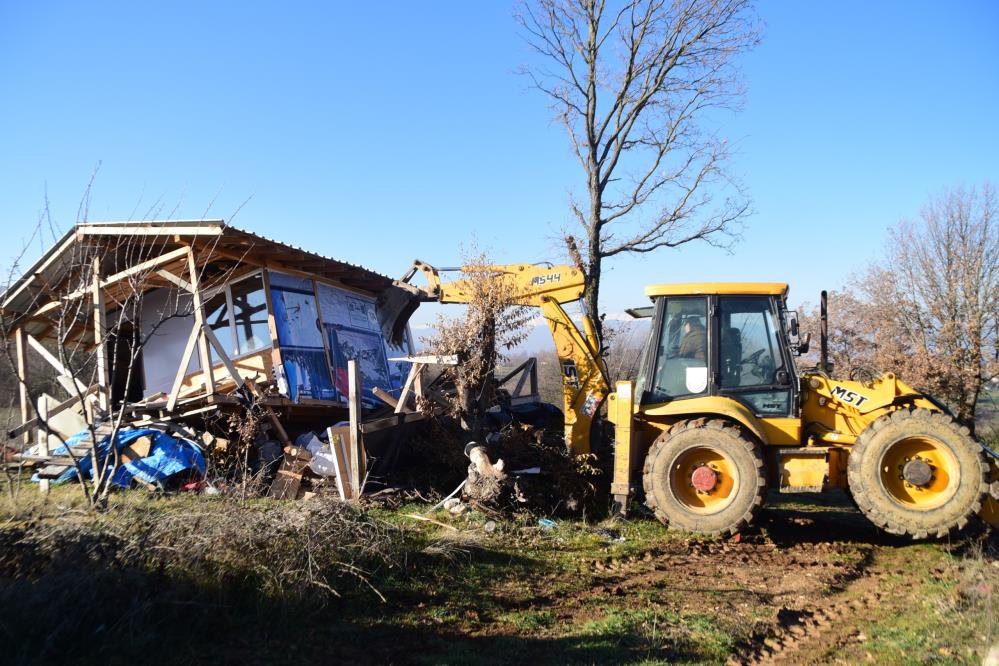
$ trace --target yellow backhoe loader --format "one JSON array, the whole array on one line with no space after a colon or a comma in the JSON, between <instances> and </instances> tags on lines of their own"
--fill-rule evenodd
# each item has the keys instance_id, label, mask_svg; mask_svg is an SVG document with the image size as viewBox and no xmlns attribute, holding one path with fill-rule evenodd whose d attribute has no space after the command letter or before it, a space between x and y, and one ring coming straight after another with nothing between
<instances>
[{"instance_id":1,"label":"yellow backhoe loader","mask_svg":"<svg viewBox=\"0 0 999 666\"><path fill-rule=\"evenodd\" d=\"M566 445L575 453L590 453L594 419L605 402L607 419L614 425L614 470L611 491L622 513L639 494L662 522L683 529L711 533L735 533L754 519L768 489L796 493L847 489L862 512L875 524L890 533L922 538L944 536L976 515L999 527L999 455L974 439L938 401L910 387L889 371L868 383L836 379L826 358L825 298L822 302L822 349L818 367L798 372L795 357L807 352L809 339L800 340L796 313L786 308L788 286L783 283L718 283L662 284L645 287L652 306L631 310L632 316L652 318L638 377L610 386L589 316L584 311L579 328L562 306L580 300L586 285L583 273L575 267L525 264L440 269L418 261L382 302L386 332L398 335L420 300L467 304L474 291L468 277L442 282L441 272L462 270L467 274L490 274L506 280L517 304L539 308L552 333L563 376ZM425 289L410 284L417 272L426 276Z\"/></svg>"}]
</instances>

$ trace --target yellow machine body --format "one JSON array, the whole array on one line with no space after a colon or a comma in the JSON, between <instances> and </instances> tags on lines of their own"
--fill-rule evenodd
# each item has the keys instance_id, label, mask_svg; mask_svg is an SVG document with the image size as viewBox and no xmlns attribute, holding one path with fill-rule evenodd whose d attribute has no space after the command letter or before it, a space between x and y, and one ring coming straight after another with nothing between
<instances>
[{"instance_id":1,"label":"yellow machine body","mask_svg":"<svg viewBox=\"0 0 999 666\"><path fill-rule=\"evenodd\" d=\"M785 492L817 492L847 487L847 466L852 446L871 423L891 411L905 408L944 411L938 403L914 389L889 372L867 383L832 378L822 371L805 372L788 380L796 383L794 415L758 416L744 402L725 395L703 395L656 402L643 401L634 380L620 381L612 391L589 314L583 312L581 331L562 306L581 299L586 285L584 274L573 266L521 264L463 267L464 278L442 282L439 269L418 261L400 284L410 290L409 279L418 272L424 273L428 286L418 292L422 300L466 304L474 295L480 274L506 280L514 304L539 308L551 331L562 370L566 444L577 455L590 453L592 425L598 411L606 400L608 420L615 425L613 493L619 504L626 508L652 442L674 424L692 419L715 418L740 426L764 447L768 487ZM784 313L787 283L690 283L650 285L644 291L650 299L685 297L763 297L772 299ZM986 498L980 516L999 527L999 467L995 458L989 457L993 492ZM788 344L787 331L781 330L782 344ZM648 346L656 342L654 330Z\"/></svg>"},{"instance_id":2,"label":"yellow machine body","mask_svg":"<svg viewBox=\"0 0 999 666\"><path fill-rule=\"evenodd\" d=\"M571 450L582 455L590 452L592 424L609 391L606 367L602 360L591 318L583 314L581 331L564 308L564 304L579 301L585 289L585 277L579 269L568 265L522 264L475 266L464 266L459 270L467 277L443 282L439 274L444 271L418 260L403 282L408 282L417 271L423 274L428 285L421 293L422 300L465 305L476 296L478 285L473 282L485 279L504 282L512 305L539 308L553 337L563 379L563 406L566 444Z\"/></svg>"}]
</instances>

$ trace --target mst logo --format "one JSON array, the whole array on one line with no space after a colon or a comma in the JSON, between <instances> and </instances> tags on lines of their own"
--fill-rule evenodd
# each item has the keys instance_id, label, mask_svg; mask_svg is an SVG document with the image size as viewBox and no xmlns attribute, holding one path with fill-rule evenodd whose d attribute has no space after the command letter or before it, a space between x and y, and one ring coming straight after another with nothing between
<instances>
[{"instance_id":1,"label":"mst logo","mask_svg":"<svg viewBox=\"0 0 999 666\"><path fill-rule=\"evenodd\" d=\"M536 276L531 281L531 286L551 284L557 283L561 281L561 273L551 273L551 274Z\"/></svg>"},{"instance_id":2,"label":"mst logo","mask_svg":"<svg viewBox=\"0 0 999 666\"><path fill-rule=\"evenodd\" d=\"M834 386L831 390L831 395L839 401L843 403L859 407L869 399L853 391L850 391L841 386Z\"/></svg>"}]
</instances>

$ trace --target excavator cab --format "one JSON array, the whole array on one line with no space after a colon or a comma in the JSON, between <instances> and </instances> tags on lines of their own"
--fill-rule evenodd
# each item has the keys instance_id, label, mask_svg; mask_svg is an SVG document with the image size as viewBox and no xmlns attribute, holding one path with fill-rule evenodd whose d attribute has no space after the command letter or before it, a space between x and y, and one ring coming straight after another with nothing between
<instances>
[{"instance_id":1,"label":"excavator cab","mask_svg":"<svg viewBox=\"0 0 999 666\"><path fill-rule=\"evenodd\" d=\"M784 300L787 288L784 284L757 285L675 285L650 287L647 291L654 303L649 343L646 347L635 391L642 406L710 396L723 396L739 402L757 417L796 417L799 412L797 399L798 391L793 355L794 342L791 338ZM717 293L695 293L710 290Z\"/></svg>"}]
</instances>

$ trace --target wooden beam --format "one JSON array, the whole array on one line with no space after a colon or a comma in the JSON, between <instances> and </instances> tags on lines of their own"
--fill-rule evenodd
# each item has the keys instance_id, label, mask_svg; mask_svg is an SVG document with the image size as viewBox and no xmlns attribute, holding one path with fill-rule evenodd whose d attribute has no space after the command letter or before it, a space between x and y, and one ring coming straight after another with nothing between
<instances>
[{"instance_id":1,"label":"wooden beam","mask_svg":"<svg viewBox=\"0 0 999 666\"><path fill-rule=\"evenodd\" d=\"M148 271L156 267L183 257L187 251L187 247L183 247L153 258L139 263L129 268L114 274L102 280L102 287L106 287L138 273Z\"/></svg>"},{"instance_id":2,"label":"wooden beam","mask_svg":"<svg viewBox=\"0 0 999 666\"><path fill-rule=\"evenodd\" d=\"M29 380L25 339L25 334L22 328L18 327L14 331L16 347L18 383L19 391L21 424L24 429L23 444L29 447L31 440L30 434L26 429L30 416L30 400L27 383Z\"/></svg>"},{"instance_id":3,"label":"wooden beam","mask_svg":"<svg viewBox=\"0 0 999 666\"><path fill-rule=\"evenodd\" d=\"M200 325L199 352L202 371L203 382L206 394L211 395L215 393L215 384L210 351L208 345L208 340L204 332L208 328L204 325L205 317L199 285L199 275L192 247L186 247L190 282L192 286L192 296L196 322Z\"/></svg>"},{"instance_id":4,"label":"wooden beam","mask_svg":"<svg viewBox=\"0 0 999 666\"><path fill-rule=\"evenodd\" d=\"M165 269L160 269L156 271L157 274L176 286L186 291L193 293L194 289L190 283L177 276L173 273Z\"/></svg>"},{"instance_id":5,"label":"wooden beam","mask_svg":"<svg viewBox=\"0 0 999 666\"><path fill-rule=\"evenodd\" d=\"M167 411L171 412L175 409L180 390L187 372L195 345L201 334L202 324L198 315L196 312L194 325L193 325L179 366L175 375L174 381L167 402Z\"/></svg>"},{"instance_id":6,"label":"wooden beam","mask_svg":"<svg viewBox=\"0 0 999 666\"><path fill-rule=\"evenodd\" d=\"M379 387L375 387L373 390L374 395L394 409L398 406L398 401L390 394L384 390Z\"/></svg>"},{"instance_id":7,"label":"wooden beam","mask_svg":"<svg viewBox=\"0 0 999 666\"><path fill-rule=\"evenodd\" d=\"M226 368L231 377L238 387L244 385L244 379L211 329L207 324L202 324L202 330L209 343L215 348L223 364Z\"/></svg>"},{"instance_id":8,"label":"wooden beam","mask_svg":"<svg viewBox=\"0 0 999 666\"><path fill-rule=\"evenodd\" d=\"M33 349L56 370L59 374L68 378L74 382L80 392L85 392L88 387L79 380L50 352L36 339L29 334L26 337L28 344Z\"/></svg>"},{"instance_id":9,"label":"wooden beam","mask_svg":"<svg viewBox=\"0 0 999 666\"><path fill-rule=\"evenodd\" d=\"M410 372L403 386L394 411L396 413L402 413L406 410L410 391L413 386L417 376L421 374L424 367L422 363L415 362L411 366Z\"/></svg>"},{"instance_id":10,"label":"wooden beam","mask_svg":"<svg viewBox=\"0 0 999 666\"><path fill-rule=\"evenodd\" d=\"M349 441L352 494L355 499L360 498L363 488L366 463L361 431L361 411L360 394L362 388L360 370L357 360L348 360L349 412Z\"/></svg>"},{"instance_id":11,"label":"wooden beam","mask_svg":"<svg viewBox=\"0 0 999 666\"><path fill-rule=\"evenodd\" d=\"M92 287L94 339L95 352L97 356L97 384L99 388L98 398L101 411L107 411L110 403L108 371L107 352L104 342L106 330L106 306L103 291L101 287L101 258L99 256L93 258Z\"/></svg>"},{"instance_id":12,"label":"wooden beam","mask_svg":"<svg viewBox=\"0 0 999 666\"><path fill-rule=\"evenodd\" d=\"M43 395L40 399L37 407L38 421L43 425L37 431L38 455L48 457L50 452L48 444L50 430L47 425L49 416L47 401ZM50 480L40 476L39 489L42 494L48 494L50 490Z\"/></svg>"},{"instance_id":13,"label":"wooden beam","mask_svg":"<svg viewBox=\"0 0 999 666\"><path fill-rule=\"evenodd\" d=\"M177 260L186 254L187 247L174 250L165 254L143 262L105 278L100 281L100 287L103 289L133 275L149 270L166 263ZM30 315L32 318L41 316L60 307L65 303L82 297L92 292L93 286L86 288L81 288L53 300L38 308Z\"/></svg>"}]
</instances>

